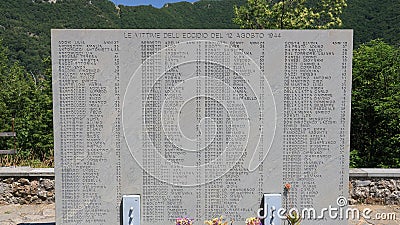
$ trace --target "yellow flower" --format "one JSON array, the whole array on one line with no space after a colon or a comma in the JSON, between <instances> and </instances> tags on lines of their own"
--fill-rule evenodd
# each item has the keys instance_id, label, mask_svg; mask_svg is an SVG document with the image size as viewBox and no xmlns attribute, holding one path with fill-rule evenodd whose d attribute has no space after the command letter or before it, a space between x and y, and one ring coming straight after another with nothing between
<instances>
[{"instance_id":1,"label":"yellow flower","mask_svg":"<svg viewBox=\"0 0 400 225\"><path fill-rule=\"evenodd\" d=\"M205 221L204 223L208 225L228 225L228 222L223 222L223 218L222 216L219 218L215 218L211 220Z\"/></svg>"},{"instance_id":2,"label":"yellow flower","mask_svg":"<svg viewBox=\"0 0 400 225\"><path fill-rule=\"evenodd\" d=\"M246 225L261 225L261 220L260 222L259 218L253 217L249 218L247 218L246 221Z\"/></svg>"}]
</instances>

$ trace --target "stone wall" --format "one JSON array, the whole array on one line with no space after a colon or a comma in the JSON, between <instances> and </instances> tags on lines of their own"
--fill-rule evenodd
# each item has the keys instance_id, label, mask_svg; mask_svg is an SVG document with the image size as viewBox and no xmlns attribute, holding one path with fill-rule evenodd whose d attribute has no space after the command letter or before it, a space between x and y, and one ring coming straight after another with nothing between
<instances>
[{"instance_id":1,"label":"stone wall","mask_svg":"<svg viewBox=\"0 0 400 225\"><path fill-rule=\"evenodd\" d=\"M29 177L25 178L17 177L5 177L0 179L0 204L33 204L50 203L54 203L55 200L54 195L54 177L48 177L44 178L36 177Z\"/></svg>"},{"instance_id":2,"label":"stone wall","mask_svg":"<svg viewBox=\"0 0 400 225\"><path fill-rule=\"evenodd\" d=\"M52 203L55 201L54 194L54 169L50 168L45 169L23 168L8 168L0 167L0 204L31 204ZM349 190L349 204L371 204L400 205L400 169L350 169Z\"/></svg>"},{"instance_id":3,"label":"stone wall","mask_svg":"<svg viewBox=\"0 0 400 225\"><path fill-rule=\"evenodd\" d=\"M354 205L355 204L368 204L391 205L400 205L400 178L380 178L376 177L372 178L365 177L367 178L350 178L349 187L349 203Z\"/></svg>"}]
</instances>

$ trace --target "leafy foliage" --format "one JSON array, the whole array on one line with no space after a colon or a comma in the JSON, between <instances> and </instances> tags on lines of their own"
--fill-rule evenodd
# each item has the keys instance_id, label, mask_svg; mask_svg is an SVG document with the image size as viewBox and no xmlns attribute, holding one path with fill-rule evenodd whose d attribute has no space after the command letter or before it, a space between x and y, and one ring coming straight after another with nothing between
<instances>
[{"instance_id":1,"label":"leafy foliage","mask_svg":"<svg viewBox=\"0 0 400 225\"><path fill-rule=\"evenodd\" d=\"M42 61L50 56L50 30L67 28L80 29L89 29L93 28L114 29L124 28L135 29L142 28L146 29L171 28L191 28L228 29L239 28L238 24L233 23L234 13L234 6L238 9L250 1L244 0L201 0L194 3L183 2L169 4L160 9L149 6L115 6L110 0L59 0L55 3L50 3L45 0L0 0L0 38L3 39L3 44L9 48L9 57L12 62L18 61L27 71L35 74L42 73L46 69ZM343 10L342 19L344 28L355 29L354 38L356 46L372 39L381 38L388 43L394 45L399 45L400 21L400 1L383 0L378 3L374 0L347 0L348 4L347 8L337 7L343 4L344 0L251 0L255 5L268 2L270 11L274 13L275 20L267 23L274 23L274 27L281 27L279 13L285 5L286 18L282 27L286 29L303 24L303 28L321 27L323 24L335 27L332 23L340 23L336 20L338 11ZM255 7L258 18L266 13L259 7ZM270 10L275 5L275 11ZM261 18L259 23L265 23ZM293 11L295 6L299 9ZM249 19L254 22L254 17Z\"/></svg>"},{"instance_id":2,"label":"leafy foliage","mask_svg":"<svg viewBox=\"0 0 400 225\"><path fill-rule=\"evenodd\" d=\"M17 137L16 146L20 157L27 159L40 159L51 158L53 146L52 104L51 87L50 81L41 76L36 76L27 72L24 67L20 66L17 62L12 63L8 60L7 51L0 43L0 108L1 112L0 117L0 131L11 131L12 122L12 118L15 118L15 129L17 132ZM14 148L14 141L4 139L0 141L0 148ZM51 73L48 69L46 73Z\"/></svg>"},{"instance_id":3,"label":"leafy foliage","mask_svg":"<svg viewBox=\"0 0 400 225\"><path fill-rule=\"evenodd\" d=\"M53 4L40 0L2 0L0 3L0 8L2 12L0 15L0 35L3 39L4 45L10 49L10 59L13 61L19 61L29 72L36 73L41 72L46 69L42 61L50 56L50 30L57 28L117 28L116 21L118 17L113 3L105 0L94 0L90 1L74 0L57 1L57 3Z\"/></svg>"},{"instance_id":4,"label":"leafy foliage","mask_svg":"<svg viewBox=\"0 0 400 225\"><path fill-rule=\"evenodd\" d=\"M336 27L341 25L342 21L339 17L346 5L346 0L324 0L318 1L296 0L269 1L265 0L248 0L247 5L239 7L235 7L235 17L234 22L238 24L243 28L258 29L323 29Z\"/></svg>"},{"instance_id":5,"label":"leafy foliage","mask_svg":"<svg viewBox=\"0 0 400 225\"><path fill-rule=\"evenodd\" d=\"M170 4L166 7L159 9L149 6L142 6L134 7L121 5L117 7L110 0L60 0L55 3L50 3L43 0L0 0L0 36L3 40L3 44L10 49L10 60L20 62L29 72L36 73L40 73L46 69L42 61L50 56L50 33L51 29L62 29L66 28L75 29L95 29L99 28L106 29L115 29L124 28L135 29L144 28L148 29L153 28L238 28L238 26L232 23L233 13L233 6L243 4L244 0L231 0L217 1L209 0L192 3L185 2Z\"/></svg>"},{"instance_id":6,"label":"leafy foliage","mask_svg":"<svg viewBox=\"0 0 400 225\"><path fill-rule=\"evenodd\" d=\"M155 28L159 29L160 28L201 28L205 29L210 28L217 28L221 29L226 28L238 28L238 26L232 23L232 18L234 17L233 10L234 5L240 5L244 3L244 0L231 0L215 1L210 0L206 1L201 1L193 3L183 2L174 3L165 5L165 7L158 9L151 6L139 6L135 7L119 5L120 13L120 28L143 28L148 29Z\"/></svg>"},{"instance_id":7,"label":"leafy foliage","mask_svg":"<svg viewBox=\"0 0 400 225\"><path fill-rule=\"evenodd\" d=\"M380 40L375 40L363 45L354 51L353 62L353 80L352 103L352 121L351 132L352 166L365 167L400 167L400 62L400 49L389 45Z\"/></svg>"}]
</instances>

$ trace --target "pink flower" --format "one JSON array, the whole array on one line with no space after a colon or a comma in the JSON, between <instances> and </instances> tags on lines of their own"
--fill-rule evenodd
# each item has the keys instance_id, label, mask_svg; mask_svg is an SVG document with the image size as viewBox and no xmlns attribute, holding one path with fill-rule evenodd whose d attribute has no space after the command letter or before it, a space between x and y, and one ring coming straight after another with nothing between
<instances>
[{"instance_id":1,"label":"pink flower","mask_svg":"<svg viewBox=\"0 0 400 225\"><path fill-rule=\"evenodd\" d=\"M261 223L260 219L255 217L250 217L252 218L247 218L246 221L246 225L261 225Z\"/></svg>"},{"instance_id":2,"label":"pink flower","mask_svg":"<svg viewBox=\"0 0 400 225\"><path fill-rule=\"evenodd\" d=\"M176 221L176 225L193 225L193 219L187 218L177 218Z\"/></svg>"}]
</instances>

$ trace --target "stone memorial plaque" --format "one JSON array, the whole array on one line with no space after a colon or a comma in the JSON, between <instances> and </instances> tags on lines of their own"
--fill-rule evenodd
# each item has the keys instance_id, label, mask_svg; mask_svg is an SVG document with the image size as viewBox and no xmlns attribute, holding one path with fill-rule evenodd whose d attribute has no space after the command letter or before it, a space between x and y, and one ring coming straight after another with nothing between
<instances>
[{"instance_id":1,"label":"stone memorial plaque","mask_svg":"<svg viewBox=\"0 0 400 225\"><path fill-rule=\"evenodd\" d=\"M351 75L352 31L347 30L107 30L52 30L52 46L55 140L56 204L56 224L61 225L108 225L119 224L123 216L121 202L123 195L140 195L141 225L161 225L174 224L177 217L195 218L195 224L203 224L204 220L222 216L235 225L244 224L247 217L256 217L265 193L282 194L282 209L314 208L319 218L305 218L302 224L347 224L346 218L334 218L322 209L330 207L344 209L346 203L348 174Z\"/></svg>"}]
</instances>

